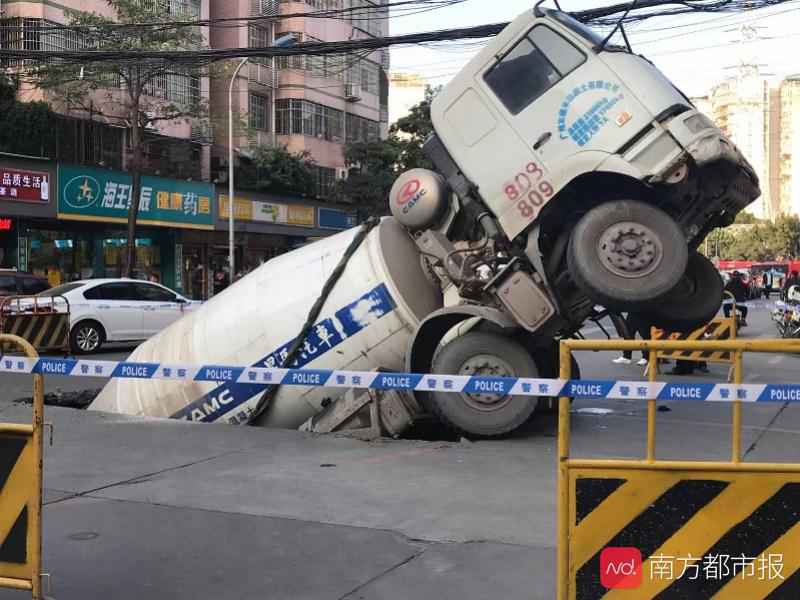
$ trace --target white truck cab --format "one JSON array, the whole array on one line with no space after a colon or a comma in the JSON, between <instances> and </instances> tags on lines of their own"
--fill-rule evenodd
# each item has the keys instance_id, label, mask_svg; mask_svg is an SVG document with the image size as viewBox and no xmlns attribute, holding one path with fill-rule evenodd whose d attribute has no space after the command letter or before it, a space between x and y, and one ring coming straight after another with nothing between
<instances>
[{"instance_id":1,"label":"white truck cab","mask_svg":"<svg viewBox=\"0 0 800 600\"><path fill-rule=\"evenodd\" d=\"M732 223L737 213L760 195L757 178L748 162L715 124L698 110L651 62L626 47L614 46L565 12L541 8L540 4L515 19L460 71L431 102L433 133L424 149L436 170L415 169L399 176L389 196L391 212L415 239L430 272L441 281L446 307L420 325L408 354L408 368L416 372L515 373L524 368L523 354L534 359L526 369L555 377L554 339L575 334L600 305L612 313L639 312L653 324L673 331L693 329L711 320L721 305L723 284L715 267L695 249L712 229ZM506 431L523 417L495 398L463 396L461 405L446 393L424 395L423 404L462 432L505 411L507 419L498 428ZM452 328L462 320L472 323L482 320L486 327L453 338ZM516 406L530 406L531 400L518 399ZM484 358L474 364L470 352Z\"/></svg>"}]
</instances>

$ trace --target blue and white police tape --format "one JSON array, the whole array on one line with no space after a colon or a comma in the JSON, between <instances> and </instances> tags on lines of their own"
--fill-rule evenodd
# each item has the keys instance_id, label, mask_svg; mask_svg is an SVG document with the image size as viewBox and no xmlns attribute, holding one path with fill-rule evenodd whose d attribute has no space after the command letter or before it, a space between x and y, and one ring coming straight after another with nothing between
<instances>
[{"instance_id":1,"label":"blue and white police tape","mask_svg":"<svg viewBox=\"0 0 800 600\"><path fill-rule=\"evenodd\" d=\"M238 366L167 364L43 358L35 359L12 356L0 357L0 372L23 373L64 376L241 383L263 385L279 385L390 390L443 391L474 393L492 393L539 397L567 396L578 399L662 400L772 402L800 402L800 384L723 384L688 382L653 382L606 380L568 380L537 378L514 378L331 370L262 368Z\"/></svg>"}]
</instances>

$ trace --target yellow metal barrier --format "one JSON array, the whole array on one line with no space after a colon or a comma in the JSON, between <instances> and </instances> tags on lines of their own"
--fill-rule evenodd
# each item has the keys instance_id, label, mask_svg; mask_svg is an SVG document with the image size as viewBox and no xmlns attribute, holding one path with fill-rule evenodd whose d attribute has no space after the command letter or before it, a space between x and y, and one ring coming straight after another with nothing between
<instances>
[{"instance_id":1,"label":"yellow metal barrier","mask_svg":"<svg viewBox=\"0 0 800 600\"><path fill-rule=\"evenodd\" d=\"M33 415L31 424L0 423L0 587L31 591L34 600L41 598L41 517L42 513L43 381L42 374L33 374ZM0 344L14 345L32 359L38 358L37 352L29 342L17 336L0 334Z\"/></svg>"},{"instance_id":2,"label":"yellow metal barrier","mask_svg":"<svg viewBox=\"0 0 800 600\"><path fill-rule=\"evenodd\" d=\"M655 435L656 399L647 400L647 441L645 459L570 459L570 400L564 396L559 399L558 466L558 521L557 600L684 598L746 599L777 598L800 598L800 464L741 463L741 401L732 402L731 458L729 462L655 460ZM649 351L649 382L655 382L657 357L659 352L696 351L729 352L733 354L733 384L742 384L742 356L744 352L800 352L799 340L662 341L562 340L560 347L560 379L571 379L571 356L573 351Z\"/></svg>"},{"instance_id":3,"label":"yellow metal barrier","mask_svg":"<svg viewBox=\"0 0 800 600\"><path fill-rule=\"evenodd\" d=\"M651 331L652 340L695 341L707 341L737 339L738 323L735 297L729 291L724 294L729 296L733 303L731 316L715 318L706 325L690 332L672 332L653 327ZM658 358L676 360L697 361L732 364L734 360L733 352L723 351L700 350L696 351L677 350L658 352Z\"/></svg>"}]
</instances>

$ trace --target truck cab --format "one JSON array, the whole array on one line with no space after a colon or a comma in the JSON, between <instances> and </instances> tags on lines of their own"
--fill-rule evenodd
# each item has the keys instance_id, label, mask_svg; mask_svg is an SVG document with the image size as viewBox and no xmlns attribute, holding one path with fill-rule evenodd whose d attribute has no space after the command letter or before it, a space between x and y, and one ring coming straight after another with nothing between
<instances>
[{"instance_id":1,"label":"truck cab","mask_svg":"<svg viewBox=\"0 0 800 600\"><path fill-rule=\"evenodd\" d=\"M399 176L389 196L391 212L413 237L431 274L441 281L446 307L422 322L409 348L407 366L413 372L555 375L555 340L574 335L597 311L638 313L653 325L673 331L688 331L711 321L722 303L723 283L713 264L696 250L710 230L732 223L737 213L760 195L758 179L749 163L724 133L645 57L613 44L563 11L540 8L541 2L514 20L462 69L431 102L433 132L424 149L435 170L415 169ZM461 403L445 392L423 395L422 403L455 429L492 434L513 429L531 408L530 398L507 403L509 396L463 394Z\"/></svg>"}]
</instances>

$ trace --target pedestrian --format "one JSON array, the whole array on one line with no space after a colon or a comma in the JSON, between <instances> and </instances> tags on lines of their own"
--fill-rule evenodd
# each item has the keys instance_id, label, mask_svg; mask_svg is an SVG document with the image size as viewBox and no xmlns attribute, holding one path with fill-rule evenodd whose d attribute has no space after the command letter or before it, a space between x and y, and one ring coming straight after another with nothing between
<instances>
[{"instance_id":1,"label":"pedestrian","mask_svg":"<svg viewBox=\"0 0 800 600\"><path fill-rule=\"evenodd\" d=\"M741 272L734 271L729 282L725 285L725 291L732 294L737 304L737 309L741 314L742 319L741 323L742 327L747 325L746 319L748 314L748 307L743 304L747 299L747 288L742 279ZM730 317L733 305L730 301L723 304L723 311L726 318Z\"/></svg>"},{"instance_id":2,"label":"pedestrian","mask_svg":"<svg viewBox=\"0 0 800 600\"><path fill-rule=\"evenodd\" d=\"M787 300L788 296L788 292L790 288L794 285L800 285L800 278L797 271L792 271L789 276L785 281L781 290L780 295L782 300Z\"/></svg>"},{"instance_id":3,"label":"pedestrian","mask_svg":"<svg viewBox=\"0 0 800 600\"><path fill-rule=\"evenodd\" d=\"M637 334L644 340L651 339L650 324L642 316L635 313L628 313L626 318L622 319L619 314L620 324L612 318L618 332L627 340L634 340ZM612 361L615 364L623 364L628 365L632 363L632 351L625 350L622 355ZM642 358L636 363L641 366L647 365L649 355L647 351L642 350Z\"/></svg>"}]
</instances>

